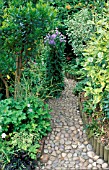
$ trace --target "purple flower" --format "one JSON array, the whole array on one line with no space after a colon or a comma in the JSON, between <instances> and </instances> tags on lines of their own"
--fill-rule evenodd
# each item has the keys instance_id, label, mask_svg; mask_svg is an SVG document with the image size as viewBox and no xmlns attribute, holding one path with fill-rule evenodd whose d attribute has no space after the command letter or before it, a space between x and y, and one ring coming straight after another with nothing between
<instances>
[{"instance_id":1,"label":"purple flower","mask_svg":"<svg viewBox=\"0 0 109 170\"><path fill-rule=\"evenodd\" d=\"M62 33L58 31L58 29L54 30L53 32L53 30L49 33L48 33L44 39L44 43L48 43L50 45L56 45L59 41L61 43L62 42L66 42L66 40L64 39L66 39L64 35L62 34L60 34Z\"/></svg>"},{"instance_id":2,"label":"purple flower","mask_svg":"<svg viewBox=\"0 0 109 170\"><path fill-rule=\"evenodd\" d=\"M55 31L56 35L60 34L60 31L59 33L58 29L57 27Z\"/></svg>"},{"instance_id":3,"label":"purple flower","mask_svg":"<svg viewBox=\"0 0 109 170\"><path fill-rule=\"evenodd\" d=\"M56 34L52 34L51 37L51 39L55 39L57 35Z\"/></svg>"},{"instance_id":4,"label":"purple flower","mask_svg":"<svg viewBox=\"0 0 109 170\"><path fill-rule=\"evenodd\" d=\"M49 40L49 44L51 45L55 45L55 41L53 40Z\"/></svg>"}]
</instances>

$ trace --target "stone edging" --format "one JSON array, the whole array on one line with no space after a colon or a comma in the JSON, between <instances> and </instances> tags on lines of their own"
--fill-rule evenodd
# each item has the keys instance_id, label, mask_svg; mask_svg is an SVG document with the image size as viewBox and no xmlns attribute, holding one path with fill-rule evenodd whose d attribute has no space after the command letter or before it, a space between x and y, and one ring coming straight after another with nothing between
<instances>
[{"instance_id":1,"label":"stone edging","mask_svg":"<svg viewBox=\"0 0 109 170\"><path fill-rule=\"evenodd\" d=\"M96 154L100 156L104 161L108 162L109 165L109 146L106 146L102 144L100 140L96 137L91 137L89 140L89 141L91 144ZM80 94L79 96L79 103L80 115L83 121L84 125L86 125L88 121L87 119L82 111L82 104L80 100ZM76 80L76 78L72 75L68 73L65 73L65 76L68 78ZM88 129L87 131L87 135L89 133Z\"/></svg>"},{"instance_id":2,"label":"stone edging","mask_svg":"<svg viewBox=\"0 0 109 170\"><path fill-rule=\"evenodd\" d=\"M91 137L89 140L96 154L99 155L103 160L104 158L104 161L108 162L109 165L109 146L106 146L102 144L100 140L96 137ZM87 119L82 111L82 104L80 100L80 94L79 96L79 103L80 115L83 121L84 125L87 124L88 120ZM87 131L87 135L89 133L88 129Z\"/></svg>"}]
</instances>

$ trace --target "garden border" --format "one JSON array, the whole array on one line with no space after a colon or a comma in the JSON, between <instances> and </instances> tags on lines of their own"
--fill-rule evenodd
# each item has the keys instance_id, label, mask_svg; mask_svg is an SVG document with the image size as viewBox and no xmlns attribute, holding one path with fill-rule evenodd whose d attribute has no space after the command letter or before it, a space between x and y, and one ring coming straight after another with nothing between
<instances>
[{"instance_id":1,"label":"garden border","mask_svg":"<svg viewBox=\"0 0 109 170\"><path fill-rule=\"evenodd\" d=\"M101 142L96 136L92 137L90 139L88 138L90 143L91 143L92 146L94 151L95 151L95 153L101 157L104 161L108 162L109 165L109 147L106 145L102 143ZM86 117L85 116L84 112L82 112L82 104L80 100L80 93L79 95L79 103L80 115L83 121L84 125L86 125L88 121ZM89 130L86 130L87 134L89 133Z\"/></svg>"},{"instance_id":2,"label":"garden border","mask_svg":"<svg viewBox=\"0 0 109 170\"><path fill-rule=\"evenodd\" d=\"M104 161L108 162L109 165L109 146L106 145L102 143L101 142L96 136L93 137L89 138L91 139L88 138L89 141L92 146L95 153L101 157ZM83 124L86 125L88 121L87 117L85 115L83 111L82 113L82 104L80 98L80 93L78 99L78 100L80 112L80 115L83 121ZM74 76L73 76L68 73L67 73L64 75L68 78L75 79ZM87 135L89 132L89 130L86 130Z\"/></svg>"}]
</instances>

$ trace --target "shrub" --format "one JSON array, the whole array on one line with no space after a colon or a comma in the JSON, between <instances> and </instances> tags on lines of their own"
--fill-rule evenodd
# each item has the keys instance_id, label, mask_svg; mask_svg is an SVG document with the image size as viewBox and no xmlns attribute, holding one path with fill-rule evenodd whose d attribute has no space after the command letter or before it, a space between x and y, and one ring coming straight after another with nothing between
<instances>
[{"instance_id":1,"label":"shrub","mask_svg":"<svg viewBox=\"0 0 109 170\"><path fill-rule=\"evenodd\" d=\"M69 38L69 42L72 46L72 48L74 51L74 52L77 56L81 56L82 55L82 51L84 47L85 46L86 46L88 40L90 39L92 32L94 32L94 29L92 24L88 23L88 20L91 20L91 11L87 8L85 8L83 9L77 13L75 14L65 23L67 26L68 27L67 32Z\"/></svg>"},{"instance_id":2,"label":"shrub","mask_svg":"<svg viewBox=\"0 0 109 170\"><path fill-rule=\"evenodd\" d=\"M105 139L108 136L106 128L107 127L109 123L108 114L109 108L108 110L108 105L109 81L109 56L108 58L109 50L109 24L108 20L109 16L109 11L107 7L103 9L102 18L95 22L95 25L97 30L93 35L88 43L87 48L85 48L83 53L84 57L84 60L82 64L84 73L85 73L88 79L88 80L84 89L85 93L85 98L87 95L88 99L86 104L85 102L86 113L90 116L89 118L89 122L87 126L90 130L90 137L94 135L98 136L101 135L105 135Z\"/></svg>"},{"instance_id":3,"label":"shrub","mask_svg":"<svg viewBox=\"0 0 109 170\"><path fill-rule=\"evenodd\" d=\"M96 106L99 102L101 106L101 101L104 97L106 92L109 92L109 60L108 56L109 50L109 29L108 31L109 24L108 19L109 15L108 10L104 9L103 18L99 20L96 24L97 31L96 32L93 36L90 42L88 42L88 46L87 47L84 51L83 55L85 56L85 60L82 65L83 65L84 70L86 71L87 77L89 77L89 82L87 82L87 87L85 88L86 94L86 95L90 95L92 99L93 106ZM102 106L101 107L102 109Z\"/></svg>"},{"instance_id":4,"label":"shrub","mask_svg":"<svg viewBox=\"0 0 109 170\"><path fill-rule=\"evenodd\" d=\"M16 0L5 0L1 2L3 7L5 8L10 6L10 4L15 6L24 5L27 3L32 2L34 6L35 4L36 6L36 2L37 4L39 0L22 0L24 1L20 0L18 1Z\"/></svg>"},{"instance_id":5,"label":"shrub","mask_svg":"<svg viewBox=\"0 0 109 170\"><path fill-rule=\"evenodd\" d=\"M1 40L2 45L1 48L1 57L2 55L0 62L0 78L1 78L5 79L7 75L14 73L15 77L15 96L16 98L18 92L17 85L19 84L22 72L22 69L24 65L30 58L34 60L35 57L38 51L39 44L41 43L41 39L52 29L57 25L56 16L57 12L56 11L53 7L49 7L51 6L42 2L44 1L40 1L36 4L35 8L32 3L27 3L24 5L20 4L18 5L14 4L16 5L10 3L8 8L3 9L3 20L1 28L2 33Z\"/></svg>"},{"instance_id":6,"label":"shrub","mask_svg":"<svg viewBox=\"0 0 109 170\"><path fill-rule=\"evenodd\" d=\"M48 105L43 103L39 98L36 98L32 96L27 98L26 97L25 101L16 101L13 99L6 99L1 101L0 104L0 148L1 162L3 166L6 162L6 164L10 162L12 156L17 152L25 152L27 156L28 156L32 159L36 159L36 154L40 145L39 144L39 139L40 141L44 135L45 137L50 130L51 130L50 125L50 117Z\"/></svg>"},{"instance_id":7,"label":"shrub","mask_svg":"<svg viewBox=\"0 0 109 170\"><path fill-rule=\"evenodd\" d=\"M101 6L99 6L100 4L99 3L97 7L95 4L94 8L90 8L90 6L84 8L78 12L74 14L70 17L69 16L68 21L65 21L65 22L67 29L66 31L69 39L69 44L71 44L72 48L73 51L75 55L72 54L72 61L75 61L75 65L73 67L73 65L71 66L68 64L69 71L72 70L72 75L73 73L76 77L79 73L80 74L82 66L81 64L84 59L83 52L84 48L87 47L88 42L91 38L93 34L94 33L95 33L97 29L96 26L96 22L100 20L103 16L102 17L103 12L100 10L101 11L96 10ZM77 66L76 69L77 70L75 74L75 66ZM105 7L107 5L106 3ZM103 3L102 5L104 5Z\"/></svg>"},{"instance_id":8,"label":"shrub","mask_svg":"<svg viewBox=\"0 0 109 170\"><path fill-rule=\"evenodd\" d=\"M88 80L87 78L84 79L78 82L77 83L73 90L73 92L76 96L77 95L81 92L83 92L85 87Z\"/></svg>"},{"instance_id":9,"label":"shrub","mask_svg":"<svg viewBox=\"0 0 109 170\"><path fill-rule=\"evenodd\" d=\"M96 8L97 11L101 11L102 7L104 6L105 2L104 0L97 1L89 0L91 1L87 0L72 0L74 1L70 0L63 0L65 1L57 0L44 0L45 2L49 2L50 4L51 5L57 8L59 12L58 15L58 17L61 21L63 24L63 20L66 20L68 16L69 15L73 14L79 11L83 8L88 6L88 7L92 8Z\"/></svg>"}]
</instances>

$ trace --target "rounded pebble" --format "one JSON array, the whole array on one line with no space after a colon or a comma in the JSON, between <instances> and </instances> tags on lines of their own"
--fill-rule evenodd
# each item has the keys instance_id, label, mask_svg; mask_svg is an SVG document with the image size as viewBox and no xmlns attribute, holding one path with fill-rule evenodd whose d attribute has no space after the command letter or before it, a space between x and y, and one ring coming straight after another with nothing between
<instances>
[{"instance_id":1,"label":"rounded pebble","mask_svg":"<svg viewBox=\"0 0 109 170\"><path fill-rule=\"evenodd\" d=\"M104 169L108 168L108 164L107 163L103 163L102 166L103 170Z\"/></svg>"},{"instance_id":2,"label":"rounded pebble","mask_svg":"<svg viewBox=\"0 0 109 170\"><path fill-rule=\"evenodd\" d=\"M103 164L105 162L101 159L98 159L97 162L99 164Z\"/></svg>"}]
</instances>

